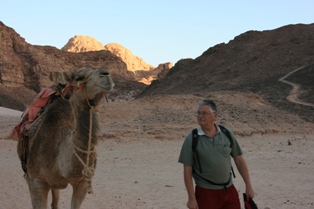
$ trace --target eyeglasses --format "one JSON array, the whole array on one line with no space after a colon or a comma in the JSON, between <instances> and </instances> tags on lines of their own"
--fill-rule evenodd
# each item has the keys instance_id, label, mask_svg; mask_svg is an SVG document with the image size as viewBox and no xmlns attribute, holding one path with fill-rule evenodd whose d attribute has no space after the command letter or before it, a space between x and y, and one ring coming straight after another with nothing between
<instances>
[{"instance_id":1,"label":"eyeglasses","mask_svg":"<svg viewBox=\"0 0 314 209\"><path fill-rule=\"evenodd\" d=\"M197 116L204 116L202 117L209 115L213 113L207 112L200 112L198 111L194 113L196 117Z\"/></svg>"}]
</instances>

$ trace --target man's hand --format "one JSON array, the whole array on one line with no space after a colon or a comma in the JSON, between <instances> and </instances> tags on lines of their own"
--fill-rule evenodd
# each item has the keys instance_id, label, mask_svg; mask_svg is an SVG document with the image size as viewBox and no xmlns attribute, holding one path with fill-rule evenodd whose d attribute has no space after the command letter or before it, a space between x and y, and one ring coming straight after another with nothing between
<instances>
[{"instance_id":1,"label":"man's hand","mask_svg":"<svg viewBox=\"0 0 314 209\"><path fill-rule=\"evenodd\" d=\"M247 200L249 200L249 198L253 199L255 195L255 193L252 188L253 187L246 187L246 192Z\"/></svg>"},{"instance_id":2,"label":"man's hand","mask_svg":"<svg viewBox=\"0 0 314 209\"><path fill-rule=\"evenodd\" d=\"M187 203L187 207L190 209L198 209L198 205L196 199L189 199Z\"/></svg>"}]
</instances>

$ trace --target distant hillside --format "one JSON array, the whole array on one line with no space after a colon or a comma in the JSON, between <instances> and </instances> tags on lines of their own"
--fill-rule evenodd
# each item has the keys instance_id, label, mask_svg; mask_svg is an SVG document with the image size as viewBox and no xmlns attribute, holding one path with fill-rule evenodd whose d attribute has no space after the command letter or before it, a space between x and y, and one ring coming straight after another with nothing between
<instances>
[{"instance_id":1,"label":"distant hillside","mask_svg":"<svg viewBox=\"0 0 314 209\"><path fill-rule=\"evenodd\" d=\"M226 44L219 44L209 49L196 59L187 59L179 61L175 65L168 73L164 79L160 81L155 81L142 92L141 96L161 94L187 94L191 93L205 95L213 91L237 91L258 93L274 105L279 108L294 112L306 119L314 122L314 112L312 107L302 105L293 103L286 99L292 89L291 85L279 81L279 79L288 73L298 68L314 65L314 24L307 25L301 24L285 26L274 30L262 31L249 31L238 36ZM288 79L297 81L302 87L300 98L308 102L313 102L314 96L313 92L314 84L313 67L307 67L295 74L292 74Z\"/></svg>"},{"instance_id":2,"label":"distant hillside","mask_svg":"<svg viewBox=\"0 0 314 209\"><path fill-rule=\"evenodd\" d=\"M123 62L125 62L129 71L146 70L151 70L155 68L155 67L149 64L148 64L141 58L132 54L132 53L133 52L128 49L117 43L109 43L104 46L104 45L95 39L89 36L76 35L68 41L68 43L61 49L65 51L78 53L81 52L87 52L94 51L107 50L114 54L115 55L121 58Z\"/></svg>"}]
</instances>

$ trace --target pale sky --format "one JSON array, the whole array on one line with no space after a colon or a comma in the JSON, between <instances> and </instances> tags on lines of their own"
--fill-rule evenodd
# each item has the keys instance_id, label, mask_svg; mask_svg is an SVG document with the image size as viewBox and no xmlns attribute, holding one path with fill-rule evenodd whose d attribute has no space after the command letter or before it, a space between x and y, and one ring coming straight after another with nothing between
<instances>
[{"instance_id":1,"label":"pale sky","mask_svg":"<svg viewBox=\"0 0 314 209\"><path fill-rule=\"evenodd\" d=\"M290 24L309 24L314 23L314 0L308 0L188 0L102 0L55 0L51 1L39 0L0 0L0 20L7 26L12 28L30 44L43 46L47 45L56 47L60 49L75 35L81 35L90 36L105 45L111 42L118 43L132 51L133 55L141 57L149 64L156 66L161 63L170 62L174 64L182 58L196 58L209 48L221 43L227 43L235 37L249 30L272 30Z\"/></svg>"}]
</instances>

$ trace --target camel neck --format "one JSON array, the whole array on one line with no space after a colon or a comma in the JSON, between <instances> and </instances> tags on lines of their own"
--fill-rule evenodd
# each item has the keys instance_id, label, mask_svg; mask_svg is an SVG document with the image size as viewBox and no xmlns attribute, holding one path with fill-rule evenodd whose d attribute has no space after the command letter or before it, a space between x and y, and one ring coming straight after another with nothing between
<instances>
[{"instance_id":1,"label":"camel neck","mask_svg":"<svg viewBox=\"0 0 314 209\"><path fill-rule=\"evenodd\" d=\"M90 109L83 109L85 110L78 111L75 117L76 119L76 132L75 130L76 135L75 139L78 140L78 144L80 144L87 147L89 138L92 137L91 142L93 146L97 143L97 133L99 129L98 122L96 116L96 114L91 112ZM92 115L92 117L91 118L91 113Z\"/></svg>"}]
</instances>

